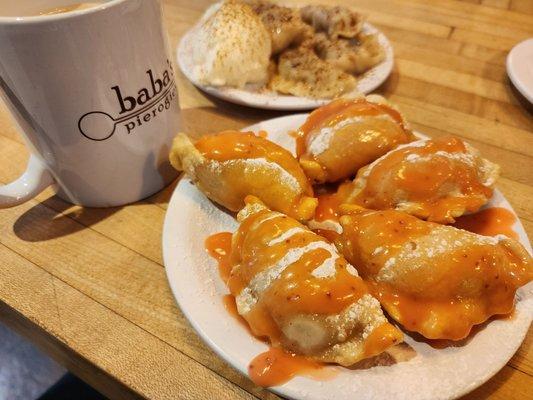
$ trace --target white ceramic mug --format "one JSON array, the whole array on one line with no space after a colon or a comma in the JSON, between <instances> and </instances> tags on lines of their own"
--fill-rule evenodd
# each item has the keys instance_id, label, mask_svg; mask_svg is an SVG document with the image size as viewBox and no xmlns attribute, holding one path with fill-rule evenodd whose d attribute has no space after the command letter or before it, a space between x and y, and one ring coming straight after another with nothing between
<instances>
[{"instance_id":1,"label":"white ceramic mug","mask_svg":"<svg viewBox=\"0 0 533 400\"><path fill-rule=\"evenodd\" d=\"M91 8L53 15L32 16L40 10L77 3L69 0L0 0L0 92L25 138L32 153L25 173L16 181L0 187L0 208L17 205L33 197L50 185L56 185L60 197L73 203L91 207L119 206L142 199L161 189L177 175L167 163L171 139L179 129L179 107L175 82L162 21L161 3L157 0L109 0Z\"/></svg>"}]
</instances>

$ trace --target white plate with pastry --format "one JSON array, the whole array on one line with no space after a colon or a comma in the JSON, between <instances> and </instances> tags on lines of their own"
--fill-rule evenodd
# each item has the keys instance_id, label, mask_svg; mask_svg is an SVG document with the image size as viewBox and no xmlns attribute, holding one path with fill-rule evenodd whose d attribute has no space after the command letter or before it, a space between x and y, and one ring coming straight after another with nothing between
<instances>
[{"instance_id":1,"label":"white plate with pastry","mask_svg":"<svg viewBox=\"0 0 533 400\"><path fill-rule=\"evenodd\" d=\"M353 32L346 30L339 33L332 21L327 27L320 18L333 12L333 7L323 6L308 6L309 10L283 7L255 0L256 6L216 4L208 9L200 21L182 37L177 49L177 62L184 75L197 87L209 94L227 101L256 108L280 110L309 110L328 103L334 97L354 97L372 92L386 80L392 71L394 62L392 45L384 34L353 11L343 8L341 16L331 16L358 27ZM291 24L277 21L285 21L291 18L298 21ZM274 20L265 29L263 22ZM299 13L304 13L306 23L300 18ZM311 7L325 7L327 11ZM228 15L231 22L225 22Z\"/></svg>"},{"instance_id":2,"label":"white plate with pastry","mask_svg":"<svg viewBox=\"0 0 533 400\"><path fill-rule=\"evenodd\" d=\"M238 167L243 154L227 164L228 168L239 168L228 175L217 159L221 149L234 139L235 133L222 133L224 145L208 139L201 143L203 156L210 154L213 158L204 165L202 159L183 155L195 151L191 144L183 145L173 164L188 171L195 169L196 186L188 177L182 178L174 192L167 210L163 234L163 252L165 267L172 291L181 309L203 340L220 356L243 374L252 374L257 357L269 349L268 345L250 334L250 329L272 339L275 335L257 325L245 309L259 303L268 310L275 309L278 314L272 314L282 332L281 344L301 350L302 343L316 343L327 329L334 329L337 344L321 350L309 350L312 359L346 365L360 361L348 368L333 364L322 365L320 373L297 375L284 383L269 388L283 397L298 399L374 399L454 399L478 387L504 366L521 344L530 326L533 307L533 287L531 283L518 289L514 311L508 319L491 318L463 340L440 342L441 346L403 328L403 344L392 346L399 340L398 322L429 337L462 338L469 332L479 315L470 315L468 310L452 310L464 316L460 324L448 319L449 310L435 310L444 320L429 325L422 319L418 327L403 319L383 296L383 305L396 320L389 324L379 310L372 311L376 301L366 302L353 318L361 323L361 315L366 315L364 330L347 340L340 326L349 326L351 319L344 320L341 313L325 318L305 319L305 312L285 325L279 319L285 297L272 301L256 297L268 290L262 280L252 279L236 298L238 310L250 324L248 328L228 311L228 289L220 274L215 261L206 251L205 241L208 236L223 232L240 232L233 239L233 246L239 245L241 267L234 267L228 283L235 290L242 278L242 265L257 266L260 275L273 285L272 274L261 275L261 255L296 238L304 244L328 253L328 257L305 281L323 278L334 270L356 287L359 278L332 246L295 221L309 219L310 195L301 181L302 191L288 194L287 200L279 199L279 191L286 182L299 183L299 172L283 151L276 150L277 165L268 164L266 175L277 173L279 178L267 176L275 196L257 194L270 207L295 218L284 216L250 200L244 211L239 212L240 226L233 213L214 204L199 188L231 209L240 209L240 205L232 205L233 195L245 186L262 185L261 179L246 182L245 175L258 166L254 161L245 168ZM448 256L443 254L449 246L466 246L462 254L497 257L503 265L513 260L525 269L531 248L526 233L517 217L510 226L523 247L507 239L493 239L450 227L443 227L394 211L360 213L357 208L345 210L346 216L340 219L346 231L343 254L356 266L369 260L349 258L362 252L352 248L355 242L367 249L376 245L374 228L382 216L398 223L399 230L407 225L425 234L405 243L446 266ZM294 139L287 133L299 130L309 115L295 115L265 121L244 129L253 132L267 131L269 140L295 153ZM377 160L374 173L379 173L379 163L391 163L393 158L424 163L433 146L457 145L452 141L422 141L398 147ZM397 243L386 249L386 241L371 253L384 270L402 262L416 251L407 251L387 258L384 254L398 247ZM516 216L511 206L498 190L494 190L485 209L497 207ZM469 149L455 159L475 160L475 166L484 172L493 165L484 163L476 152ZM494 314L501 313L500 303L508 313L514 295L502 296L502 301L494 305ZM240 146L238 151L272 151L252 137L252 147ZM299 307L319 307L324 313L332 310L327 302L315 303L308 301ZM358 239L350 224L370 229ZM379 329L389 332L370 345L370 339ZM420 207L408 212L435 219ZM217 188L217 181L219 186L234 185L234 192L229 194ZM470 276L473 285L478 278L487 285L498 281ZM269 236L267 242L257 242L258 233ZM289 249L285 255L293 260L297 251ZM358 361L387 349L380 357ZM205 177L211 173L217 176L211 182ZM498 293L498 289L489 289L482 293ZM433 154L441 155L444 150L438 148ZM373 173L366 173L365 178L369 181ZM332 317L338 325L329 326ZM482 185L494 186L487 179ZM289 295L287 301L301 297ZM332 293L328 290L326 294L330 302ZM232 184L230 175L238 176ZM369 273L357 268L365 277ZM470 325L462 323L472 317ZM306 331L303 339L299 333ZM380 121L389 119L378 116Z\"/></svg>"}]
</instances>

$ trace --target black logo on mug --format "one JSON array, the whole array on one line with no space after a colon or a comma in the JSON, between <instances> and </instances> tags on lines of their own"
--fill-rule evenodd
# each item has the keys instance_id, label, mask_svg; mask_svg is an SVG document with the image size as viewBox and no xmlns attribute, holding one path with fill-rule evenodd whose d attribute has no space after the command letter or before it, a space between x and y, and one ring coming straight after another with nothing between
<instances>
[{"instance_id":1,"label":"black logo on mug","mask_svg":"<svg viewBox=\"0 0 533 400\"><path fill-rule=\"evenodd\" d=\"M161 77L156 77L151 69L146 71L150 83L149 87L144 87L139 90L135 96L125 96L118 85L112 86L111 90L115 93L120 110L117 116L113 116L105 111L91 111L81 116L78 122L78 127L83 136L91 140L98 141L102 141L111 137L114 133L118 124L123 124L128 134L144 123L148 123L160 114L171 107L172 101L176 96L176 87L171 63L167 59L168 69L164 71Z\"/></svg>"}]
</instances>

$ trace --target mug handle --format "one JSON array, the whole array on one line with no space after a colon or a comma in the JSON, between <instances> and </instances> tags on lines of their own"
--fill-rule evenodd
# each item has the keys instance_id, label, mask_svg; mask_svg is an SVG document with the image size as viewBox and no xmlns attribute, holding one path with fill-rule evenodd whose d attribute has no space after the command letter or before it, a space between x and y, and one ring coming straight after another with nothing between
<instances>
[{"instance_id":1,"label":"mug handle","mask_svg":"<svg viewBox=\"0 0 533 400\"><path fill-rule=\"evenodd\" d=\"M40 193L46 188L56 183L55 182L54 178L41 161L31 153L25 172L15 181L0 187L0 208L6 208L15 206L23 203L34 197Z\"/></svg>"}]
</instances>

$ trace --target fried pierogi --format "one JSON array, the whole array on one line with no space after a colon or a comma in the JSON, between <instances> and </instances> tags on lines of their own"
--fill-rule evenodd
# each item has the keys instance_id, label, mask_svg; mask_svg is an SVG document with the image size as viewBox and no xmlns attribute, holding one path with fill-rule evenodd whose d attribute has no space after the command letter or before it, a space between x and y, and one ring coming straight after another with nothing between
<instances>
[{"instance_id":1,"label":"fried pierogi","mask_svg":"<svg viewBox=\"0 0 533 400\"><path fill-rule=\"evenodd\" d=\"M381 62L385 59L385 52L379 42L376 34L358 35L357 39L344 39L330 40L324 34L320 34L315 37L314 46L315 50L320 58L340 69L348 73L358 75L362 74Z\"/></svg>"},{"instance_id":2,"label":"fried pierogi","mask_svg":"<svg viewBox=\"0 0 533 400\"><path fill-rule=\"evenodd\" d=\"M483 236L452 227L424 221L404 213L392 210L380 211L367 210L357 206L342 206L340 222L343 232L335 241L338 249L350 263L357 266L358 271L390 316L409 330L417 332L430 339L444 339L459 340L467 336L474 325L482 323L494 315L513 312L516 289L532 280L531 256L517 241L501 235L495 237Z\"/></svg>"},{"instance_id":3,"label":"fried pierogi","mask_svg":"<svg viewBox=\"0 0 533 400\"><path fill-rule=\"evenodd\" d=\"M452 136L447 136L429 140L420 140L397 148L360 170L344 202L358 205L372 209L396 209L427 220L443 223L450 223L463 214L476 212L489 201L492 196L495 182L499 174L499 166L481 157L477 150L460 139Z\"/></svg>"},{"instance_id":4,"label":"fried pierogi","mask_svg":"<svg viewBox=\"0 0 533 400\"><path fill-rule=\"evenodd\" d=\"M398 110L380 96L371 95L364 98L359 98L354 100L342 99L336 100L312 112L308 118L297 132L297 153L301 165L309 178L316 183L333 182L345 179L355 175L360 168L375 160L400 144L407 143L415 139L406 122Z\"/></svg>"},{"instance_id":5,"label":"fried pierogi","mask_svg":"<svg viewBox=\"0 0 533 400\"><path fill-rule=\"evenodd\" d=\"M309 5L301 9L301 15L303 20L314 28L318 32L324 32L332 39L336 39L340 37L347 38L355 38L361 31L364 20L359 14L345 7L337 6L332 7L323 5Z\"/></svg>"},{"instance_id":6,"label":"fried pierogi","mask_svg":"<svg viewBox=\"0 0 533 400\"><path fill-rule=\"evenodd\" d=\"M255 195L274 210L283 212L299 220L307 220L313 216L318 201L313 197L313 190L297 161L290 152L275 144L250 132L225 131L220 133L203 137L193 144L185 134L180 133L174 140L170 155L171 164L177 169L185 172L210 199L232 211L239 211L244 205L244 198L248 195Z\"/></svg>"},{"instance_id":7,"label":"fried pierogi","mask_svg":"<svg viewBox=\"0 0 533 400\"><path fill-rule=\"evenodd\" d=\"M335 67L331 64L319 58L311 47L303 45L294 49L289 49L282 53L279 57L277 69L269 84L271 89L281 93L292 94L292 95L313 98L331 98L339 96L355 89L357 82L355 77Z\"/></svg>"},{"instance_id":8,"label":"fried pierogi","mask_svg":"<svg viewBox=\"0 0 533 400\"><path fill-rule=\"evenodd\" d=\"M281 6L262 0L248 0L245 2L250 5L253 11L258 15L269 32L272 44L272 55L278 54L290 46L301 43L308 35L312 35L308 26L302 20L299 13L296 9Z\"/></svg>"},{"instance_id":9,"label":"fried pierogi","mask_svg":"<svg viewBox=\"0 0 533 400\"><path fill-rule=\"evenodd\" d=\"M247 206L237 215L241 227L233 234L231 259L233 266L228 285L231 293L235 296L238 312L245 319L256 336L268 338L272 345L320 361L337 363L346 366L381 353L402 340L402 333L386 320L377 300L372 296L354 268L339 254L334 246L295 220L280 213L271 211L250 195L247 199Z\"/></svg>"}]
</instances>

